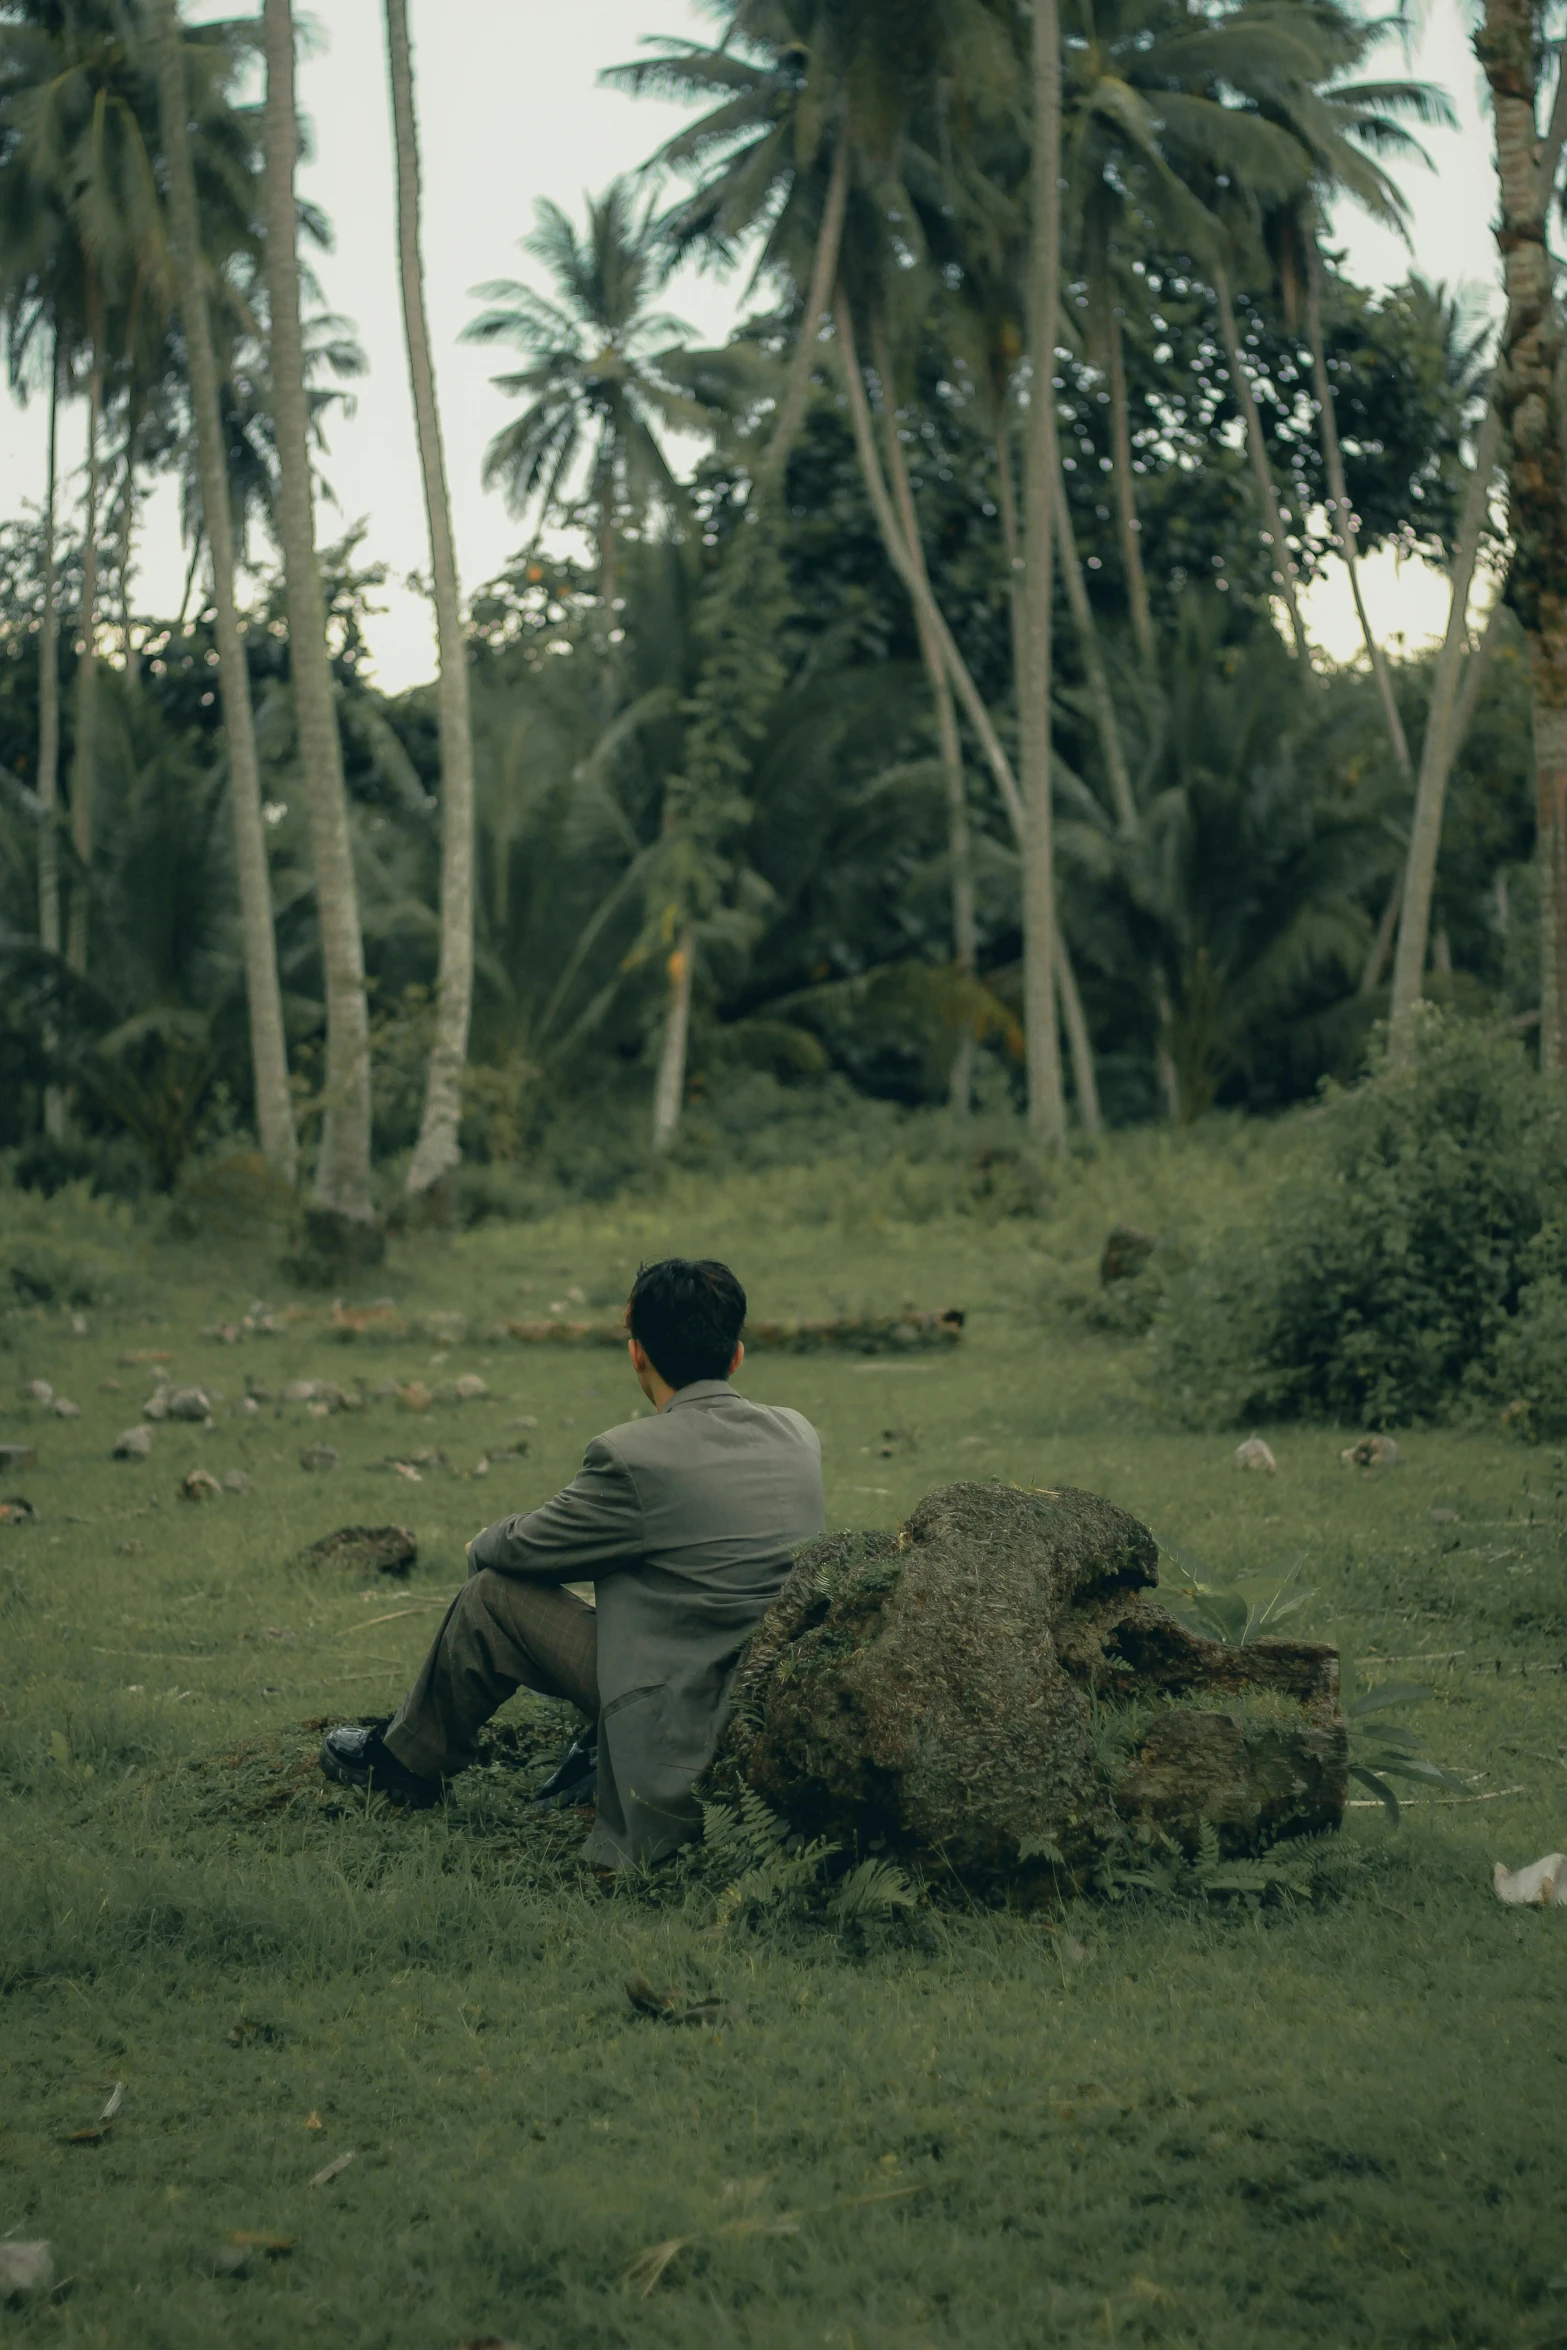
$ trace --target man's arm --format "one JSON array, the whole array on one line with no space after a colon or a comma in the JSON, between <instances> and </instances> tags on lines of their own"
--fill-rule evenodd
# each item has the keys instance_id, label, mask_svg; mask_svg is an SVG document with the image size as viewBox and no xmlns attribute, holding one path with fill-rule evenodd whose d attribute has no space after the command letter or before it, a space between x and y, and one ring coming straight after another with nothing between
<instances>
[{"instance_id":1,"label":"man's arm","mask_svg":"<svg viewBox=\"0 0 1567 2350\"><path fill-rule=\"evenodd\" d=\"M604 1440L595 1438L586 1450L583 1465L572 1483L536 1510L496 1521L469 1544L471 1566L556 1583L594 1580L613 1569L635 1563L646 1548L642 1508L632 1477Z\"/></svg>"}]
</instances>

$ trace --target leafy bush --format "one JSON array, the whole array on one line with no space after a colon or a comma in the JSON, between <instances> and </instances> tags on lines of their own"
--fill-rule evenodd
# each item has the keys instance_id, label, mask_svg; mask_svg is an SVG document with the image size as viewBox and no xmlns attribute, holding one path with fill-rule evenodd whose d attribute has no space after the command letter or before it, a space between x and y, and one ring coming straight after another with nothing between
<instances>
[{"instance_id":1,"label":"leafy bush","mask_svg":"<svg viewBox=\"0 0 1567 2350\"><path fill-rule=\"evenodd\" d=\"M1567 1105L1536 1077L1516 1040L1427 1009L1408 1055L1393 1059L1379 1040L1369 1077L1353 1092L1329 1087L1297 1166L1278 1189L1262 1229L1230 1234L1172 1287L1151 1339L1163 1386L1190 1422L1223 1423L1311 1414L1372 1425L1446 1418L1463 1399L1494 1394L1507 1377L1533 1377L1547 1410L1567 1405L1567 1376L1547 1356L1565 1311L1555 1281L1562 1253L1550 1231L1567 1220Z\"/></svg>"}]
</instances>

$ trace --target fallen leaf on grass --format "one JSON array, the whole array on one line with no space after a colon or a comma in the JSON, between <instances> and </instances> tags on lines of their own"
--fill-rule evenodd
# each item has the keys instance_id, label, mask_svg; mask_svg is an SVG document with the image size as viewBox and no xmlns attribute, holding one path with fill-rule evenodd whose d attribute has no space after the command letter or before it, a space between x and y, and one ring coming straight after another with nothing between
<instances>
[{"instance_id":1,"label":"fallen leaf on grass","mask_svg":"<svg viewBox=\"0 0 1567 2350\"><path fill-rule=\"evenodd\" d=\"M740 2009L716 1998L689 2003L679 1985L657 1992L645 1976L637 1975L626 1979L627 1995L638 2012L668 2023L701 2026L712 2026L739 2020Z\"/></svg>"},{"instance_id":2,"label":"fallen leaf on grass","mask_svg":"<svg viewBox=\"0 0 1567 2350\"><path fill-rule=\"evenodd\" d=\"M123 2082L116 2082L99 2116L100 2125L106 2126L113 2121L123 2103L124 2087Z\"/></svg>"},{"instance_id":3,"label":"fallen leaf on grass","mask_svg":"<svg viewBox=\"0 0 1567 2350\"><path fill-rule=\"evenodd\" d=\"M102 2143L110 2134L110 2127L89 2127L70 2133L66 2142L79 2145L96 2145Z\"/></svg>"},{"instance_id":4,"label":"fallen leaf on grass","mask_svg":"<svg viewBox=\"0 0 1567 2350\"><path fill-rule=\"evenodd\" d=\"M17 2241L0 2241L0 2299L20 2300L30 2294L47 2292L54 2284L54 2265L51 2246L47 2240Z\"/></svg>"},{"instance_id":5,"label":"fallen leaf on grass","mask_svg":"<svg viewBox=\"0 0 1567 2350\"><path fill-rule=\"evenodd\" d=\"M636 2288L643 2298L649 2298L674 2260L686 2249L703 2240L733 2239L755 2235L791 2236L800 2232L801 2221L808 2217L905 2198L924 2191L924 2182L842 2199L837 2202L774 2215L751 2214L715 2227L668 2239L646 2249L631 2262L625 2272L625 2283Z\"/></svg>"},{"instance_id":6,"label":"fallen leaf on grass","mask_svg":"<svg viewBox=\"0 0 1567 2350\"><path fill-rule=\"evenodd\" d=\"M294 2249L295 2239L278 2235L265 2231L231 2231L228 2241L236 2247L259 2250L270 2258L284 2257Z\"/></svg>"},{"instance_id":7,"label":"fallen leaf on grass","mask_svg":"<svg viewBox=\"0 0 1567 2350\"><path fill-rule=\"evenodd\" d=\"M308 2185L312 2188L318 2188L330 2182L346 2171L355 2158L354 2152L350 2150L337 2157L326 2165L309 2180Z\"/></svg>"},{"instance_id":8,"label":"fallen leaf on grass","mask_svg":"<svg viewBox=\"0 0 1567 2350\"><path fill-rule=\"evenodd\" d=\"M325 2126L317 2112L312 2111L302 2126L307 2130L315 2132L323 2130Z\"/></svg>"},{"instance_id":9,"label":"fallen leaf on grass","mask_svg":"<svg viewBox=\"0 0 1567 2350\"><path fill-rule=\"evenodd\" d=\"M1567 1906L1567 1855L1553 1853L1510 1874L1499 1860L1495 1865L1493 1875L1494 1890L1503 1903L1541 1907L1555 1905Z\"/></svg>"}]
</instances>

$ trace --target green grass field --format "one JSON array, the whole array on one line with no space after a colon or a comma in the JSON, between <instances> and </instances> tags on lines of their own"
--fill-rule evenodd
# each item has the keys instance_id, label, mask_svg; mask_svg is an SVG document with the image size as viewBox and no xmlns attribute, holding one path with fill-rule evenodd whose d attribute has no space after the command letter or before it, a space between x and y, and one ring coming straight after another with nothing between
<instances>
[{"instance_id":1,"label":"green grass field","mask_svg":"<svg viewBox=\"0 0 1567 2350\"><path fill-rule=\"evenodd\" d=\"M1241 2350L1257 2345L1567 2345L1567 1916L1502 1908L1489 1873L1567 1844L1567 1508L1561 1457L1489 1432L1401 1432L1399 1466L1372 1476L1339 1465L1342 1431L1270 1428L1278 1475L1237 1472L1232 1437L1183 1434L1161 1419L1139 1344L1093 1334L1071 1308L1116 1217L1168 1228L1246 1216L1274 1146L1240 1138L1130 1144L1065 1176L1052 1215L985 1225L843 1168L672 1187L663 1202L401 1244L378 1281L414 1334L343 1344L318 1318L230 1345L202 1330L294 1294L244 1243L160 1243L84 1210L3 1206L57 1262L94 1261L114 1286L77 1336L58 1301L16 1308L0 1363L0 1439L36 1443L38 1468L3 1481L37 1505L35 1524L0 1524L0 2236L50 2239L59 2289L0 2314L0 2341L187 2350L443 2350L492 2336L529 2350L644 2344L881 2350L1118 2341ZM410 1819L328 1796L313 1769L317 1722L393 1705L481 1522L539 1499L573 1471L585 1438L641 1402L616 1356L487 1340L494 1318L619 1301L639 1258L685 1248L732 1258L760 1316L918 1303L969 1310L963 1347L944 1358L758 1357L745 1387L804 1408L823 1430L832 1523L891 1523L935 1483L979 1477L1094 1487L1221 1572L1260 1569L1309 1548L1307 1631L1339 1643L1357 1678L1429 1682L1413 1721L1438 1759L1475 1776L1465 1798L1350 1812L1332 1888L1310 1904L1079 1902L1045 1917L934 1902L908 1928L850 1942L803 1923L712 1931L712 1888L605 1892L576 1864L577 1823L534 1821L522 1800L564 1722L536 1699L506 1709L517 1736L434 1813ZM242 1417L246 1382L443 1383L472 1371L491 1395L413 1415L392 1399L320 1420L275 1399ZM405 1586L300 1568L300 1547L342 1523L399 1521L417 1531L421 1563ZM107 1457L153 1385L142 1351L222 1395L212 1429L163 1423L146 1462ZM719 2029L686 2031L637 2015L624 1986L637 1973L733 2009ZM189 1468L247 1472L252 1491L188 1504L175 1491ZM22 1399L40 1377L82 1406L64 1421ZM342 1465L307 1473L301 1451L325 1440ZM386 1465L434 1447L416 1483Z\"/></svg>"}]
</instances>

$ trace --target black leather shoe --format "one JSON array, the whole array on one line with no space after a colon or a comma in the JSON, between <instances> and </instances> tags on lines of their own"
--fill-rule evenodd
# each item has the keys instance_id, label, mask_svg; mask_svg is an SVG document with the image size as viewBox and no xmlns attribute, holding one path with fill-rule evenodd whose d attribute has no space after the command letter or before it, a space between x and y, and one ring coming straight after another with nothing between
<instances>
[{"instance_id":1,"label":"black leather shoe","mask_svg":"<svg viewBox=\"0 0 1567 2350\"><path fill-rule=\"evenodd\" d=\"M427 1808L440 1800L441 1782L410 1771L385 1747L382 1735L386 1723L367 1725L341 1725L327 1732L321 1741L320 1762L324 1774L336 1783L362 1790L370 1789L407 1808Z\"/></svg>"},{"instance_id":2,"label":"black leather shoe","mask_svg":"<svg viewBox=\"0 0 1567 2350\"><path fill-rule=\"evenodd\" d=\"M537 1805L558 1808L573 1808L596 1800L597 1765L596 1732L585 1732L573 1739L556 1770L538 1791L533 1800Z\"/></svg>"}]
</instances>

